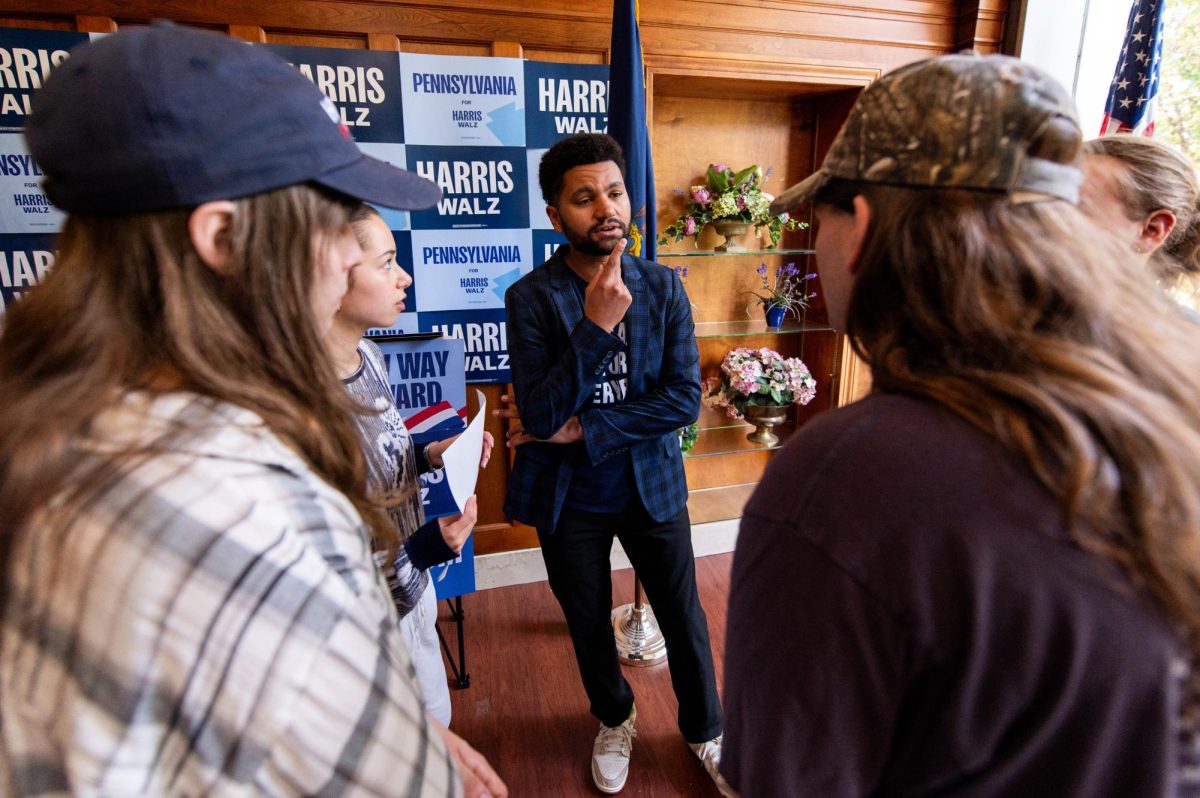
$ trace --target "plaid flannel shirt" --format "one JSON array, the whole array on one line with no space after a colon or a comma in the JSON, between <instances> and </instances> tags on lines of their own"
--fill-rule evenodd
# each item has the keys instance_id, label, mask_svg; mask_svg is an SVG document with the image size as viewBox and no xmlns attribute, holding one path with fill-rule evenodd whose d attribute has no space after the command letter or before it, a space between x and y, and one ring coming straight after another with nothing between
<instances>
[{"instance_id":1,"label":"plaid flannel shirt","mask_svg":"<svg viewBox=\"0 0 1200 798\"><path fill-rule=\"evenodd\" d=\"M563 244L548 261L514 283L505 293L511 371L516 401L525 430L536 437L549 438L577 412L585 435L582 447L529 442L517 447L505 505L507 514L544 532L553 532L574 472L621 452L630 451L638 494L650 515L661 522L677 514L687 502L687 489L677 431L697 418L700 406L699 358L689 300L677 275L669 268L628 254L621 256L622 277L633 299L625 317L628 344L589 321L572 286ZM620 351L628 351L628 389L623 402L580 412L611 359Z\"/></svg>"},{"instance_id":2,"label":"plaid flannel shirt","mask_svg":"<svg viewBox=\"0 0 1200 798\"><path fill-rule=\"evenodd\" d=\"M316 476L249 411L182 393L155 398L134 394L99 418L88 450L94 458L181 428L159 453L136 464L120 464L116 477L82 503L54 502L18 535L9 564L10 598L0 630L0 782L14 795L197 795L268 794L451 796L461 794L460 782L439 735L428 726L385 585L373 562L362 522L348 501Z\"/></svg>"}]
</instances>

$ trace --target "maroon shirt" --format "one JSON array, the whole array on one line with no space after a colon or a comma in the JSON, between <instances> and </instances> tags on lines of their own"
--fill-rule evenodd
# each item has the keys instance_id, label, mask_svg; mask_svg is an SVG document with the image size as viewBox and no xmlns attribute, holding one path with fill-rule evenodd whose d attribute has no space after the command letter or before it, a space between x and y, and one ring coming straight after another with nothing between
<instances>
[{"instance_id":1,"label":"maroon shirt","mask_svg":"<svg viewBox=\"0 0 1200 798\"><path fill-rule=\"evenodd\" d=\"M1165 796L1188 792L1180 736L1180 695L1188 674L1184 650L1163 615L1137 594L1116 566L1081 549L1067 534L1058 505L1018 458L950 412L921 399L881 394L814 419L775 457L745 512L734 560L726 647L723 774L745 796L937 795L942 796Z\"/></svg>"}]
</instances>

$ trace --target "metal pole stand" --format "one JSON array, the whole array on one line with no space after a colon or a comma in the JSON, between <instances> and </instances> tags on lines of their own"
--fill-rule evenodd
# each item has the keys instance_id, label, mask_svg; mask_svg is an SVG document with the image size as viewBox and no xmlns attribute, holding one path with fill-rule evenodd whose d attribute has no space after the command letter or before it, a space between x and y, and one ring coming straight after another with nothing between
<instances>
[{"instance_id":1,"label":"metal pole stand","mask_svg":"<svg viewBox=\"0 0 1200 798\"><path fill-rule=\"evenodd\" d=\"M611 616L618 656L623 664L638 667L652 666L665 662L667 657L666 644L650 607L643 602L642 589L639 579L635 578L634 603L622 605L612 611Z\"/></svg>"},{"instance_id":2,"label":"metal pole stand","mask_svg":"<svg viewBox=\"0 0 1200 798\"><path fill-rule=\"evenodd\" d=\"M458 656L457 664L439 624L435 620L435 627L441 647L449 663L457 688L464 689L470 687L470 676L466 669L463 623L465 618L462 606L462 596L455 596L453 603L447 598L446 603L450 610L451 618L456 625Z\"/></svg>"}]
</instances>

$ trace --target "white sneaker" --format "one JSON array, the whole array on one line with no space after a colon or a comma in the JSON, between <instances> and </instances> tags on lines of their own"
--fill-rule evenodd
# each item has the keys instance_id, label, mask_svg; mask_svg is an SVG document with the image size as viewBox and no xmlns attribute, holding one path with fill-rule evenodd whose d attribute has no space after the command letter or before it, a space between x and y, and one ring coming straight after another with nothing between
<instances>
[{"instance_id":1,"label":"white sneaker","mask_svg":"<svg viewBox=\"0 0 1200 798\"><path fill-rule=\"evenodd\" d=\"M591 767L594 783L599 790L607 794L615 794L622 790L627 780L633 739L636 734L634 727L636 716L636 705L631 710L629 717L617 727L611 727L601 724L594 745Z\"/></svg>"},{"instance_id":2,"label":"white sneaker","mask_svg":"<svg viewBox=\"0 0 1200 798\"><path fill-rule=\"evenodd\" d=\"M700 760L704 768L717 787L722 796L726 798L737 798L738 794L725 780L719 771L718 767L721 755L722 735L701 744L689 744L690 748Z\"/></svg>"}]
</instances>

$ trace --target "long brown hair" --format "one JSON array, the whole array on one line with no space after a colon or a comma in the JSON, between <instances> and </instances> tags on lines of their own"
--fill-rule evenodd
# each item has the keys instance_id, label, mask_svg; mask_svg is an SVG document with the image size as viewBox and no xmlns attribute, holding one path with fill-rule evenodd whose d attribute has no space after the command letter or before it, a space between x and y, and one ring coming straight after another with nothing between
<instances>
[{"instance_id":1,"label":"long brown hair","mask_svg":"<svg viewBox=\"0 0 1200 798\"><path fill-rule=\"evenodd\" d=\"M1200 350L1200 327L1158 290L1113 242L1097 240L1094 226L1068 203L1056 200L1018 204L998 194L843 183L830 186L818 201L845 208L845 195L865 194L872 212L848 312L848 330L857 352L870 364L876 389L917 394L942 404L1021 456L1061 505L1081 544L1120 564L1179 624L1200 660ZM1070 163L1078 149L1078 133L1052 129L1040 155Z\"/></svg>"},{"instance_id":2,"label":"long brown hair","mask_svg":"<svg viewBox=\"0 0 1200 798\"><path fill-rule=\"evenodd\" d=\"M186 390L259 413L269 430L303 457L315 472L351 500L377 538L396 540L385 515L365 498L365 464L351 416L355 406L336 378L312 314L310 299L318 261L336 234L346 229L352 202L314 186L298 185L235 201L230 262L222 274L204 264L190 244L187 209L115 217L69 216L60 235L57 261L50 275L9 311L0 344L0 520L0 565L7 574L7 554L14 536L48 500L67 489L78 500L99 489L113 468L78 474L79 446L94 418L131 390ZM117 457L149 457L150 450L119 453Z\"/></svg>"}]
</instances>

